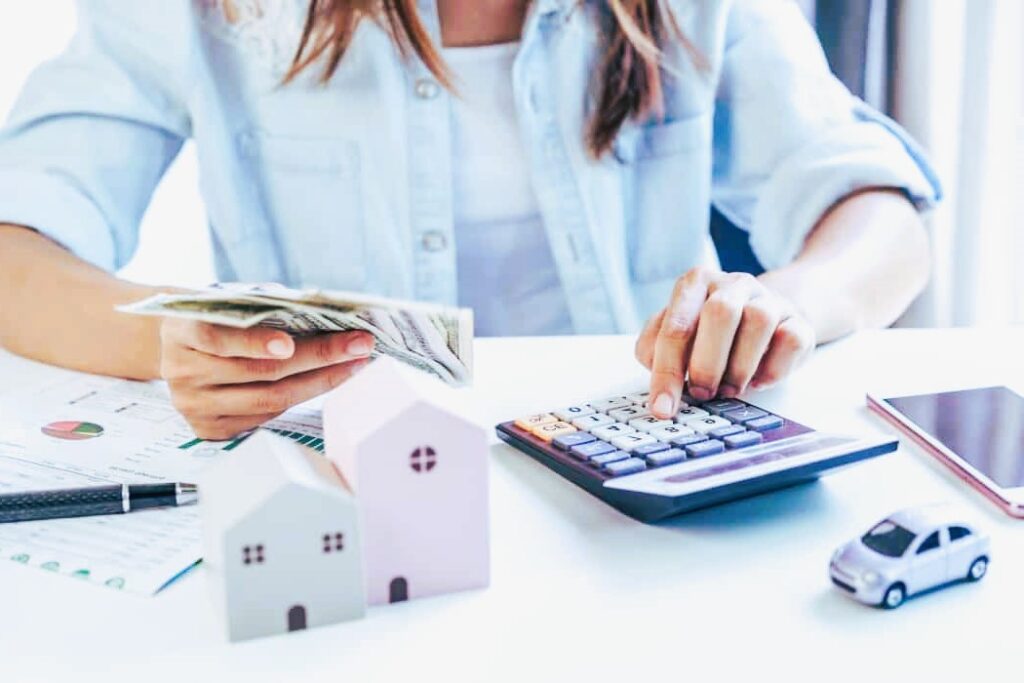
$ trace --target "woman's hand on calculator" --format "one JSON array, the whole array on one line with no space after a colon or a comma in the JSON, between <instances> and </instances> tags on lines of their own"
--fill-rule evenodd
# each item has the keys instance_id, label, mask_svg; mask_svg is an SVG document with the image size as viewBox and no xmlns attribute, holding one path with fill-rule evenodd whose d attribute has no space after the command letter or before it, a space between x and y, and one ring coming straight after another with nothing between
<instances>
[{"instance_id":1,"label":"woman's hand on calculator","mask_svg":"<svg viewBox=\"0 0 1024 683\"><path fill-rule=\"evenodd\" d=\"M636 344L636 358L652 372L650 409L654 415L663 418L672 417L678 410L685 379L688 393L698 400L707 400L717 395L728 398L737 396L749 386L757 388L774 384L793 370L815 347L815 330L789 300L768 288L756 278L746 273L726 273L706 268L694 268L678 279L668 306L647 322Z\"/></svg>"}]
</instances>

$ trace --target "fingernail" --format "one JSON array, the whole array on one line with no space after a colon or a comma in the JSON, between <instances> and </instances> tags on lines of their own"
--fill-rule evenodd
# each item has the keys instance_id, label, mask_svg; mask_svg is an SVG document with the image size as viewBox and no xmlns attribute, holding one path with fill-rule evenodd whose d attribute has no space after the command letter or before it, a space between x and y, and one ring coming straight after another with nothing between
<instances>
[{"instance_id":1,"label":"fingernail","mask_svg":"<svg viewBox=\"0 0 1024 683\"><path fill-rule=\"evenodd\" d=\"M704 387L691 385L689 388L689 394L695 399L699 401L706 401L712 398L713 394L710 390Z\"/></svg>"},{"instance_id":2,"label":"fingernail","mask_svg":"<svg viewBox=\"0 0 1024 683\"><path fill-rule=\"evenodd\" d=\"M652 410L656 415L667 416L672 415L673 411L674 403L672 396L667 393L660 393L651 405Z\"/></svg>"},{"instance_id":3,"label":"fingernail","mask_svg":"<svg viewBox=\"0 0 1024 683\"><path fill-rule=\"evenodd\" d=\"M736 387L732 385L728 384L723 384L720 388L718 393L720 397L727 398L735 398L740 394L740 390Z\"/></svg>"},{"instance_id":4,"label":"fingernail","mask_svg":"<svg viewBox=\"0 0 1024 683\"><path fill-rule=\"evenodd\" d=\"M290 357L293 352L293 343L289 340L277 338L268 342L266 346L268 353L275 357L284 358Z\"/></svg>"},{"instance_id":5,"label":"fingernail","mask_svg":"<svg viewBox=\"0 0 1024 683\"><path fill-rule=\"evenodd\" d=\"M371 340L364 338L359 338L349 344L347 348L350 355L357 356L365 356L370 354L373 349L373 343Z\"/></svg>"}]
</instances>

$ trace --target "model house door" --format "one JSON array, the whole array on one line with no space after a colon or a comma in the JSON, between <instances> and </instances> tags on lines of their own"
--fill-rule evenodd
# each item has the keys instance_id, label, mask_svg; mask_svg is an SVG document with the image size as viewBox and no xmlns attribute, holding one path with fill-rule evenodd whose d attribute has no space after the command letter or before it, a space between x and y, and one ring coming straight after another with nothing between
<instances>
[{"instance_id":1,"label":"model house door","mask_svg":"<svg viewBox=\"0 0 1024 683\"><path fill-rule=\"evenodd\" d=\"M289 609L287 615L288 631L294 631L306 629L307 623L306 609L301 605L295 605Z\"/></svg>"}]
</instances>

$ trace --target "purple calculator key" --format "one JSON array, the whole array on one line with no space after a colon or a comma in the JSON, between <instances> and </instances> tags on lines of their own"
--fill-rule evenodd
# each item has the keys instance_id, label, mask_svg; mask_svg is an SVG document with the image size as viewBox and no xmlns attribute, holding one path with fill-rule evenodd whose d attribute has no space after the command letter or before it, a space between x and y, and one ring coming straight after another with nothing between
<instances>
[{"instance_id":1,"label":"purple calculator key","mask_svg":"<svg viewBox=\"0 0 1024 683\"><path fill-rule=\"evenodd\" d=\"M613 450L613 451L590 458L589 463L593 467L601 468L608 464L622 460L626 460L630 458L630 454L624 451L618 450Z\"/></svg>"},{"instance_id":2,"label":"purple calculator key","mask_svg":"<svg viewBox=\"0 0 1024 683\"><path fill-rule=\"evenodd\" d=\"M555 447L564 450L568 450L573 447L593 442L597 440L593 435L585 432L574 432L555 437L552 441Z\"/></svg>"},{"instance_id":3,"label":"purple calculator key","mask_svg":"<svg viewBox=\"0 0 1024 683\"><path fill-rule=\"evenodd\" d=\"M747 405L740 401L732 399L716 399L703 403L701 408L715 415L720 415L727 411L744 408Z\"/></svg>"},{"instance_id":4,"label":"purple calculator key","mask_svg":"<svg viewBox=\"0 0 1024 683\"><path fill-rule=\"evenodd\" d=\"M633 454L639 457L645 457L647 455L667 450L671 447L667 444L658 442L659 443L653 443L638 447L632 450Z\"/></svg>"},{"instance_id":5,"label":"purple calculator key","mask_svg":"<svg viewBox=\"0 0 1024 683\"><path fill-rule=\"evenodd\" d=\"M713 439L709 439L704 441L685 446L685 450L689 457L695 458L707 456L720 453L725 450L725 444L721 441Z\"/></svg>"},{"instance_id":6,"label":"purple calculator key","mask_svg":"<svg viewBox=\"0 0 1024 683\"><path fill-rule=\"evenodd\" d=\"M745 422L744 424L748 429L760 432L771 430L782 426L784 421L781 417L769 414L763 417L756 418Z\"/></svg>"},{"instance_id":7,"label":"purple calculator key","mask_svg":"<svg viewBox=\"0 0 1024 683\"><path fill-rule=\"evenodd\" d=\"M705 441L709 438L706 434L700 433L681 436L671 440L671 445L679 447L685 447L696 443Z\"/></svg>"},{"instance_id":8,"label":"purple calculator key","mask_svg":"<svg viewBox=\"0 0 1024 683\"><path fill-rule=\"evenodd\" d=\"M708 436L712 438L722 439L722 438L745 431L742 425L734 424L724 426L713 429L708 432Z\"/></svg>"},{"instance_id":9,"label":"purple calculator key","mask_svg":"<svg viewBox=\"0 0 1024 683\"><path fill-rule=\"evenodd\" d=\"M620 476L635 473L646 469L646 465L645 461L639 458L628 458L628 459L611 462L602 467L605 472L614 476Z\"/></svg>"},{"instance_id":10,"label":"purple calculator key","mask_svg":"<svg viewBox=\"0 0 1024 683\"><path fill-rule=\"evenodd\" d=\"M673 448L646 455L647 464L653 467L658 467L677 463L683 461L686 457L685 452L679 448Z\"/></svg>"},{"instance_id":11,"label":"purple calculator key","mask_svg":"<svg viewBox=\"0 0 1024 683\"><path fill-rule=\"evenodd\" d=\"M726 446L731 449L749 446L760 443L764 438L759 432L753 431L747 431L737 434L726 436L724 439Z\"/></svg>"},{"instance_id":12,"label":"purple calculator key","mask_svg":"<svg viewBox=\"0 0 1024 683\"><path fill-rule=\"evenodd\" d=\"M768 415L766 411L750 406L726 411L720 415L735 423L744 424L750 420L764 417Z\"/></svg>"},{"instance_id":13,"label":"purple calculator key","mask_svg":"<svg viewBox=\"0 0 1024 683\"><path fill-rule=\"evenodd\" d=\"M615 451L615 448L606 442L596 440L591 442L571 447L570 452L573 456L581 460L588 460L596 456L600 456Z\"/></svg>"}]
</instances>

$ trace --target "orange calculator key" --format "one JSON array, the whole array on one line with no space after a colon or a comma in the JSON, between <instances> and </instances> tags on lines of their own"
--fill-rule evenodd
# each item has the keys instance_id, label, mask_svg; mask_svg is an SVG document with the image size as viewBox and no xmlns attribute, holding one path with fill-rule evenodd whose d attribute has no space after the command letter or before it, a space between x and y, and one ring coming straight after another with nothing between
<instances>
[{"instance_id":1,"label":"orange calculator key","mask_svg":"<svg viewBox=\"0 0 1024 683\"><path fill-rule=\"evenodd\" d=\"M532 430L533 434L545 442L550 442L556 437L578 431L575 427L568 423L560 421L550 423L536 426Z\"/></svg>"},{"instance_id":2,"label":"orange calculator key","mask_svg":"<svg viewBox=\"0 0 1024 683\"><path fill-rule=\"evenodd\" d=\"M541 413L523 417L514 421L516 426L528 431L533 431L534 428L543 425L558 422L558 418L549 413Z\"/></svg>"}]
</instances>

